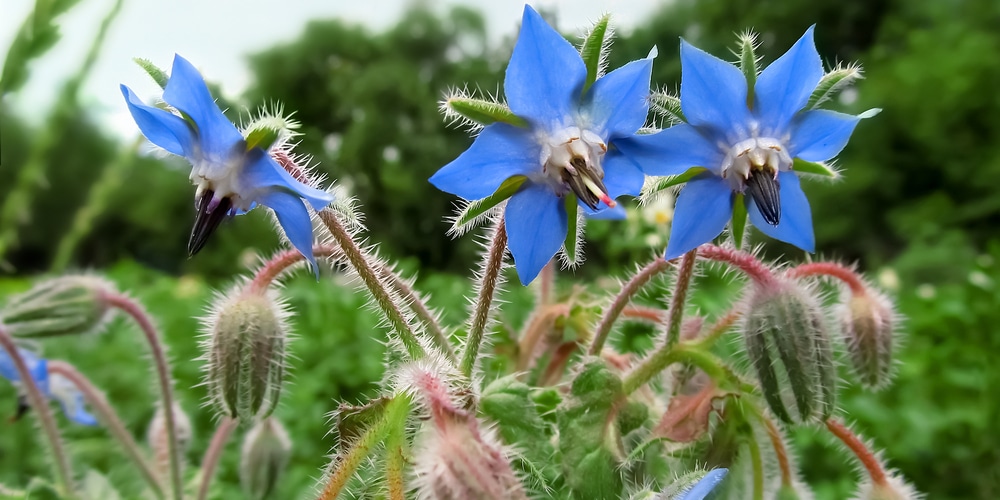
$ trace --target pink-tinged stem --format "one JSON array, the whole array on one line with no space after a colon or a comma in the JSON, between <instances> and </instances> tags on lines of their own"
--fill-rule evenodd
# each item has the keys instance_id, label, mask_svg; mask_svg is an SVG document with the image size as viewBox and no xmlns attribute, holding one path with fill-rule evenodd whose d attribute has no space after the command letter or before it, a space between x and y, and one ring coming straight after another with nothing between
<instances>
[{"instance_id":1,"label":"pink-tinged stem","mask_svg":"<svg viewBox=\"0 0 1000 500\"><path fill-rule=\"evenodd\" d=\"M697 249L699 256L706 259L722 262L730 265L742 271L751 279L761 285L769 285L776 279L771 271L759 260L749 253L733 249L731 249L709 244L710 245L703 245Z\"/></svg>"},{"instance_id":2,"label":"pink-tinged stem","mask_svg":"<svg viewBox=\"0 0 1000 500\"><path fill-rule=\"evenodd\" d=\"M157 376L158 383L161 393L161 403L164 410L164 420L167 434L169 455L171 495L176 500L182 500L183 490L183 483L181 469L180 447L177 441L177 435L174 411L174 400L169 368L164 347L161 341L160 337L149 316L138 303L121 294L109 293L106 297L108 304L121 310L130 316L139 325L149 346Z\"/></svg>"},{"instance_id":3,"label":"pink-tinged stem","mask_svg":"<svg viewBox=\"0 0 1000 500\"><path fill-rule=\"evenodd\" d=\"M119 442L126 453L139 470L157 498L164 498L163 488L148 461L131 434L107 400L105 394L94 386L87 377L80 373L73 365L60 361L53 360L48 362L48 371L53 374L60 374L74 384L84 397L89 406L95 410L104 425Z\"/></svg>"},{"instance_id":4,"label":"pink-tinged stem","mask_svg":"<svg viewBox=\"0 0 1000 500\"><path fill-rule=\"evenodd\" d=\"M70 463L66 452L56 423L46 399L39 388L16 346L12 338L0 324L0 344L8 353L18 373L20 381L25 388L29 402L37 414L41 427L49 442L51 448L56 476L61 493L75 497Z\"/></svg>"},{"instance_id":5,"label":"pink-tinged stem","mask_svg":"<svg viewBox=\"0 0 1000 500\"><path fill-rule=\"evenodd\" d=\"M530 369L531 365L535 358L535 352L539 342L546 332L550 331L557 318L568 315L570 308L568 304L554 304L547 306L543 306L533 314L524 333L521 337L518 348L519 352L518 358L517 371L522 372Z\"/></svg>"},{"instance_id":6,"label":"pink-tinged stem","mask_svg":"<svg viewBox=\"0 0 1000 500\"><path fill-rule=\"evenodd\" d=\"M693 275L694 265L697 258L697 250L692 250L682 257L674 292L671 298L671 304L668 315L668 324L666 342L665 346L669 348L676 344L680 339L680 333L684 310L687 300L687 295Z\"/></svg>"},{"instance_id":7,"label":"pink-tinged stem","mask_svg":"<svg viewBox=\"0 0 1000 500\"><path fill-rule=\"evenodd\" d=\"M846 284L855 295L866 293L866 286L860 277L851 269L847 267L836 263L828 262L817 262L799 265L787 271L786 276L793 278L797 278L809 276L829 276L840 280Z\"/></svg>"},{"instance_id":8,"label":"pink-tinged stem","mask_svg":"<svg viewBox=\"0 0 1000 500\"><path fill-rule=\"evenodd\" d=\"M876 485L885 486L887 483L886 474L879 461L875 456L859 438L845 426L837 420L831 418L825 422L827 429L835 436L846 445L851 452L857 456L861 463L868 473L872 481Z\"/></svg>"},{"instance_id":9,"label":"pink-tinged stem","mask_svg":"<svg viewBox=\"0 0 1000 500\"><path fill-rule=\"evenodd\" d=\"M198 490L197 499L204 500L207 498L209 487L214 476L214 473L223 450L231 434L239 422L231 417L225 417L216 429L209 446L205 453L201 463L201 483Z\"/></svg>"},{"instance_id":10,"label":"pink-tinged stem","mask_svg":"<svg viewBox=\"0 0 1000 500\"><path fill-rule=\"evenodd\" d=\"M481 275L482 279L478 287L478 293L471 320L469 332L460 363L460 369L464 375L471 376L478 358L483 339L490 315L494 297L501 279L500 274L507 245L507 235L503 220L499 220L493 235L492 242L488 250Z\"/></svg>"},{"instance_id":11,"label":"pink-tinged stem","mask_svg":"<svg viewBox=\"0 0 1000 500\"><path fill-rule=\"evenodd\" d=\"M605 312L595 332L595 336L588 350L588 355L594 356L599 355L615 323L625 308L639 291L655 277L670 267L670 263L662 258L657 258L641 270L634 276L625 285Z\"/></svg>"}]
</instances>

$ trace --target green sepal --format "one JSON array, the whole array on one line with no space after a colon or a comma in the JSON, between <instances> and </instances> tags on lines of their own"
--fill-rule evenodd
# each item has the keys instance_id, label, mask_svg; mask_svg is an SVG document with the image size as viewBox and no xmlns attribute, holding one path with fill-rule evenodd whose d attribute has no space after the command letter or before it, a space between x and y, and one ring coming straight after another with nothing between
<instances>
[{"instance_id":1,"label":"green sepal","mask_svg":"<svg viewBox=\"0 0 1000 500\"><path fill-rule=\"evenodd\" d=\"M840 177L840 173L824 163L820 162L811 162L803 160L799 158L795 158L793 161L792 170L799 173L805 173L836 179Z\"/></svg>"},{"instance_id":2,"label":"green sepal","mask_svg":"<svg viewBox=\"0 0 1000 500\"><path fill-rule=\"evenodd\" d=\"M568 263L573 266L577 261L579 240L578 235L579 227L577 214L579 209L576 196L572 194L568 194L564 196L564 201L567 214L567 225L568 223L566 238L564 242L564 250Z\"/></svg>"},{"instance_id":3,"label":"green sepal","mask_svg":"<svg viewBox=\"0 0 1000 500\"><path fill-rule=\"evenodd\" d=\"M83 498L90 500L118 500L122 497L107 477L90 468L86 473L81 485L81 489L83 493Z\"/></svg>"},{"instance_id":4,"label":"green sepal","mask_svg":"<svg viewBox=\"0 0 1000 500\"><path fill-rule=\"evenodd\" d=\"M817 85L807 102L805 109L816 109L846 87L850 85L857 80L863 77L860 67L852 65L844 67L839 67L825 74Z\"/></svg>"},{"instance_id":5,"label":"green sepal","mask_svg":"<svg viewBox=\"0 0 1000 500\"><path fill-rule=\"evenodd\" d=\"M527 177L520 175L516 175L505 180L493 194L483 199L472 201L459 212L456 217L451 229L452 232L461 232L465 226L476 221L481 216L491 209L512 196L517 192L527 179Z\"/></svg>"},{"instance_id":6,"label":"green sepal","mask_svg":"<svg viewBox=\"0 0 1000 500\"><path fill-rule=\"evenodd\" d=\"M731 230L735 248L740 249L742 248L748 214L743 193L737 193L735 197L733 212L731 223Z\"/></svg>"},{"instance_id":7,"label":"green sepal","mask_svg":"<svg viewBox=\"0 0 1000 500\"><path fill-rule=\"evenodd\" d=\"M703 167L692 167L683 173L678 175L655 178L648 188L643 188L643 196L650 196L677 185L685 183L689 181L696 176L709 170Z\"/></svg>"},{"instance_id":8,"label":"green sepal","mask_svg":"<svg viewBox=\"0 0 1000 500\"><path fill-rule=\"evenodd\" d=\"M272 146L279 136L279 131L268 127L261 127L249 131L246 138L246 150L249 151L256 147L258 147L266 151Z\"/></svg>"},{"instance_id":9,"label":"green sepal","mask_svg":"<svg viewBox=\"0 0 1000 500\"><path fill-rule=\"evenodd\" d=\"M623 482L620 466L625 453L621 450L620 435L614 420L616 409L625 397L621 380L601 359L591 359L584 362L581 370L572 383L570 393L557 412L559 435L559 448L562 458L564 479L574 498L621 498Z\"/></svg>"},{"instance_id":10,"label":"green sepal","mask_svg":"<svg viewBox=\"0 0 1000 500\"><path fill-rule=\"evenodd\" d=\"M25 494L24 499L37 500L62 500L69 497L62 496L54 485L39 477L33 477L25 490Z\"/></svg>"},{"instance_id":11,"label":"green sepal","mask_svg":"<svg viewBox=\"0 0 1000 500\"><path fill-rule=\"evenodd\" d=\"M587 70L586 80L583 89L584 94L596 80L601 70L601 62L606 59L605 52L608 46L606 42L606 38L608 34L608 25L610 18L610 14L604 14L595 24L586 37L580 50L581 56Z\"/></svg>"},{"instance_id":12,"label":"green sepal","mask_svg":"<svg viewBox=\"0 0 1000 500\"><path fill-rule=\"evenodd\" d=\"M137 64L163 89L165 89L169 78L166 72L161 69L151 62L150 60L136 57L132 60Z\"/></svg>"},{"instance_id":13,"label":"green sepal","mask_svg":"<svg viewBox=\"0 0 1000 500\"><path fill-rule=\"evenodd\" d=\"M383 396L369 401L363 405L357 406L341 404L336 413L335 421L340 443L352 442L359 437L370 427L382 419L385 414L386 408L391 399Z\"/></svg>"},{"instance_id":14,"label":"green sepal","mask_svg":"<svg viewBox=\"0 0 1000 500\"><path fill-rule=\"evenodd\" d=\"M654 112L659 114L666 118L671 124L687 123L681 105L680 97L661 91L657 91L650 94L650 105Z\"/></svg>"},{"instance_id":15,"label":"green sepal","mask_svg":"<svg viewBox=\"0 0 1000 500\"><path fill-rule=\"evenodd\" d=\"M747 84L747 102L748 108L753 108L755 96L754 91L756 80L759 73L759 60L755 52L756 46L756 36L749 31L739 36L740 53L739 62L740 70L744 74Z\"/></svg>"},{"instance_id":16,"label":"green sepal","mask_svg":"<svg viewBox=\"0 0 1000 500\"><path fill-rule=\"evenodd\" d=\"M460 96L454 96L446 99L444 105L451 111L471 121L485 126L499 122L505 123L526 129L529 125L527 121L513 113L506 105L490 101Z\"/></svg>"}]
</instances>

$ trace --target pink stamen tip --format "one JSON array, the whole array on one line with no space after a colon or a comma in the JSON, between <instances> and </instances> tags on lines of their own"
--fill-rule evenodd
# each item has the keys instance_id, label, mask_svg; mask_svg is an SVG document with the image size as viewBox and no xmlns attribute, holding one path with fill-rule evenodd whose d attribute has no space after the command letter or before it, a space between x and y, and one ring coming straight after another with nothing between
<instances>
[{"instance_id":1,"label":"pink stamen tip","mask_svg":"<svg viewBox=\"0 0 1000 500\"><path fill-rule=\"evenodd\" d=\"M606 204L609 208L615 208L617 204L617 203L606 194L601 193L600 198L600 200Z\"/></svg>"}]
</instances>

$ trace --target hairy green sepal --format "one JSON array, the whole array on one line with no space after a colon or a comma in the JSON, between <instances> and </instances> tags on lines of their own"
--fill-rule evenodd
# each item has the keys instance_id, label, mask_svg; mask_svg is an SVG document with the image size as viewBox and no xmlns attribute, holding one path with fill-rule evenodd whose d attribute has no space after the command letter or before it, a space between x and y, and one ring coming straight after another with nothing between
<instances>
[{"instance_id":1,"label":"hairy green sepal","mask_svg":"<svg viewBox=\"0 0 1000 500\"><path fill-rule=\"evenodd\" d=\"M528 122L522 118L514 114L506 105L490 101L467 97L456 96L446 99L445 104L449 110L471 121L486 126L497 122L506 123L515 126L524 128L528 127Z\"/></svg>"},{"instance_id":2,"label":"hairy green sepal","mask_svg":"<svg viewBox=\"0 0 1000 500\"><path fill-rule=\"evenodd\" d=\"M147 59L137 57L132 60L137 64L163 89L165 89L169 78L166 72L161 69Z\"/></svg>"},{"instance_id":3,"label":"hairy green sepal","mask_svg":"<svg viewBox=\"0 0 1000 500\"><path fill-rule=\"evenodd\" d=\"M279 131L268 127L262 127L251 130L247 135L246 140L246 148L248 151L256 147L258 147L266 151L272 146L279 136Z\"/></svg>"},{"instance_id":4,"label":"hairy green sepal","mask_svg":"<svg viewBox=\"0 0 1000 500\"><path fill-rule=\"evenodd\" d=\"M678 175L657 178L650 184L648 188L644 189L643 196L649 196L662 191L687 182L696 176L707 171L707 168L701 167L692 167L683 173Z\"/></svg>"},{"instance_id":5,"label":"hairy green sepal","mask_svg":"<svg viewBox=\"0 0 1000 500\"><path fill-rule=\"evenodd\" d=\"M474 222L488 211L509 198L518 191L528 178L519 174L506 179L493 194L485 198L471 202L465 207L458 214L452 227L452 231L460 231L467 225Z\"/></svg>"},{"instance_id":6,"label":"hairy green sepal","mask_svg":"<svg viewBox=\"0 0 1000 500\"><path fill-rule=\"evenodd\" d=\"M606 38L609 34L608 25L610 18L610 14L606 14L598 20L585 39L580 50L587 72L583 92L586 92L597 79L601 69L601 62L605 55L604 53L607 48Z\"/></svg>"},{"instance_id":7,"label":"hairy green sepal","mask_svg":"<svg viewBox=\"0 0 1000 500\"><path fill-rule=\"evenodd\" d=\"M794 158L793 163L792 170L799 173L806 173L836 179L840 176L838 172L822 162L811 162L803 160L799 158Z\"/></svg>"}]
</instances>

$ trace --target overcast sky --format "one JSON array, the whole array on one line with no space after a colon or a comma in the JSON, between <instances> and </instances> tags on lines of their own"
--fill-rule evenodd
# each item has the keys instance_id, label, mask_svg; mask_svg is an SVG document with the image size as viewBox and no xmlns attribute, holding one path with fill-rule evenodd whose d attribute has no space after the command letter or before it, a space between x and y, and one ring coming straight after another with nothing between
<instances>
[{"instance_id":1,"label":"overcast sky","mask_svg":"<svg viewBox=\"0 0 1000 500\"><path fill-rule=\"evenodd\" d=\"M238 96L250 79L245 56L280 42L296 39L309 19L337 18L359 23L377 32L395 24L410 0L125 0L124 6L107 38L101 55L82 91L81 98L101 120L123 136L130 137L136 133L119 91L119 83L127 83L142 97L153 97L160 89L130 60L134 57L145 57L167 70L175 52L182 54L219 85L228 97ZM80 4L62 16L60 25L63 37L56 47L32 64L28 85L8 100L18 113L37 123L46 113L63 81L78 68L102 18L113 4L113 0L81 0ZM583 29L605 12L612 12L615 29L628 30L653 11L660 2L649 0L540 0L531 4L536 7L555 10L561 31L568 33ZM484 12L490 38L495 41L516 32L524 2L499 0L487 2L452 0L447 2L427 2L441 12L456 4L475 6ZM4 7L0 22L0 49L4 55L18 28L33 7L34 0L2 0Z\"/></svg>"}]
</instances>

